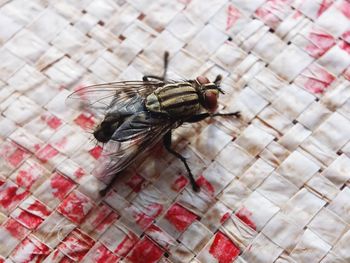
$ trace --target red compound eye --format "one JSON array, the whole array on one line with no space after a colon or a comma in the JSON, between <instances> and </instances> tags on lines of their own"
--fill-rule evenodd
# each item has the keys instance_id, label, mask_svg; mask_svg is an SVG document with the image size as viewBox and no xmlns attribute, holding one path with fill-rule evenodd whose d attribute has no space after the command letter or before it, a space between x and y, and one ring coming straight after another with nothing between
<instances>
[{"instance_id":1,"label":"red compound eye","mask_svg":"<svg viewBox=\"0 0 350 263\"><path fill-rule=\"evenodd\" d=\"M205 101L206 107L210 112L214 112L217 108L217 93L211 91L207 91L206 93L205 91Z\"/></svg>"}]
</instances>

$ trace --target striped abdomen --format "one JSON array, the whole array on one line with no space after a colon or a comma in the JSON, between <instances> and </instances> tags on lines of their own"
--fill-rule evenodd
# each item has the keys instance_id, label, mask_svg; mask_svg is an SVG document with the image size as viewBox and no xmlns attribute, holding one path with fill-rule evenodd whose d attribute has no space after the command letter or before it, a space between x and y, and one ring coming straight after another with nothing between
<instances>
[{"instance_id":1,"label":"striped abdomen","mask_svg":"<svg viewBox=\"0 0 350 263\"><path fill-rule=\"evenodd\" d=\"M168 84L157 89L146 98L146 107L149 111L154 112L165 113L172 117L184 117L193 115L199 111L200 107L199 99L195 88L188 82L184 82L180 83Z\"/></svg>"}]
</instances>

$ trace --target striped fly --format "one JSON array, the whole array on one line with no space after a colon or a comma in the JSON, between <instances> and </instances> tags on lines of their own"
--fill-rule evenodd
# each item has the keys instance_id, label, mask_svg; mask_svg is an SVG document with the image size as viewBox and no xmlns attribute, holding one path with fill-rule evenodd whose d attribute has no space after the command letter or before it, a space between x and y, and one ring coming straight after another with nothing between
<instances>
[{"instance_id":1,"label":"striped fly","mask_svg":"<svg viewBox=\"0 0 350 263\"><path fill-rule=\"evenodd\" d=\"M107 187L100 191L101 196L105 195L115 179L139 157L145 152L155 146L158 142L163 141L166 150L179 159L184 165L187 171L191 185L194 191L199 191L199 187L194 178L186 159L171 147L171 131L185 123L194 123L210 117L223 116L232 116L239 117L239 112L227 113L215 113L218 105L218 95L225 92L220 88L221 77L219 74L212 83L204 75L192 80L180 81L167 80L166 76L168 61L168 52L164 53L164 72L162 77L150 75L144 76L142 81L126 81L95 85L82 88L71 94L68 98L68 103L78 104L91 112L102 115L103 120L94 130L93 135L98 142L104 143L104 155L99 166L95 170L95 175L106 183Z\"/></svg>"}]
</instances>

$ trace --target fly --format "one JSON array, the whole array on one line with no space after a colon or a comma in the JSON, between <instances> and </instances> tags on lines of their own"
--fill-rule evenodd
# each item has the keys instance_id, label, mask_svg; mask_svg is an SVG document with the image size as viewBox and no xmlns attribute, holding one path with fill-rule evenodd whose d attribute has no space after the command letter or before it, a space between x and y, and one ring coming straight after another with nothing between
<instances>
[{"instance_id":1,"label":"fly","mask_svg":"<svg viewBox=\"0 0 350 263\"><path fill-rule=\"evenodd\" d=\"M94 130L93 135L98 142L105 143L104 152L108 152L97 171L95 175L107 184L106 188L100 191L101 196L105 195L117 177L137 159L143 153L151 148L162 140L166 150L180 160L186 168L190 182L194 191L199 191L199 187L194 178L186 159L171 147L172 130L186 123L194 123L210 117L225 116L232 116L239 117L239 112L225 113L214 113L218 105L219 93L225 94L220 87L221 74L211 83L205 76L200 76L193 80L181 81L173 81L166 78L169 54L165 51L164 60L164 72L162 77L150 75L144 76L142 81L124 81L95 85L82 88L71 94L67 100L73 102L78 100L87 110L102 114L103 120Z\"/></svg>"}]
</instances>

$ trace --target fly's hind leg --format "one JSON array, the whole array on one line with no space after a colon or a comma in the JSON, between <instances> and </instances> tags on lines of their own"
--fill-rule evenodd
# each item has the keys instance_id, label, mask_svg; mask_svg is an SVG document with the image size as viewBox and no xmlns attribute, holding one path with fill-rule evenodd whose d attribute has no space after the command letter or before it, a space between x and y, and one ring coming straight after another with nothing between
<instances>
[{"instance_id":1,"label":"fly's hind leg","mask_svg":"<svg viewBox=\"0 0 350 263\"><path fill-rule=\"evenodd\" d=\"M157 76L153 75L146 75L143 77L143 81L150 81L150 79L154 79L158 80L163 81L166 79L167 70L168 68L169 56L169 52L167 51L165 51L164 56L164 62L163 60L164 65L164 69L162 77Z\"/></svg>"},{"instance_id":2,"label":"fly's hind leg","mask_svg":"<svg viewBox=\"0 0 350 263\"><path fill-rule=\"evenodd\" d=\"M193 175L188 165L185 157L175 151L171 148L171 131L167 132L163 138L163 142L165 147L169 152L182 161L185 166L186 170L187 170L190 181L191 184L194 191L197 192L201 189L199 187L197 184L194 179Z\"/></svg>"}]
</instances>

